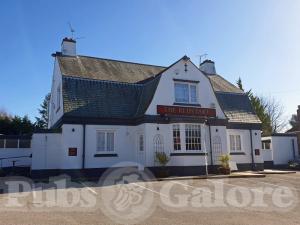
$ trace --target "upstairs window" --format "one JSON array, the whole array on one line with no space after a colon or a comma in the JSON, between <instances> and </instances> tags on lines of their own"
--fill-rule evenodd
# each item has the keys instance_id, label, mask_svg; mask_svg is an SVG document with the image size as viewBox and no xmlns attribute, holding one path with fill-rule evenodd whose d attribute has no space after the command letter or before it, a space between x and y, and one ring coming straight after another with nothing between
<instances>
[{"instance_id":1,"label":"upstairs window","mask_svg":"<svg viewBox=\"0 0 300 225\"><path fill-rule=\"evenodd\" d=\"M230 135L230 151L232 152L241 151L241 136L239 135Z\"/></svg>"},{"instance_id":2,"label":"upstairs window","mask_svg":"<svg viewBox=\"0 0 300 225\"><path fill-rule=\"evenodd\" d=\"M181 103L194 104L198 103L197 94L197 84L191 83L182 83L176 82L175 85L175 102L177 103Z\"/></svg>"}]
</instances>

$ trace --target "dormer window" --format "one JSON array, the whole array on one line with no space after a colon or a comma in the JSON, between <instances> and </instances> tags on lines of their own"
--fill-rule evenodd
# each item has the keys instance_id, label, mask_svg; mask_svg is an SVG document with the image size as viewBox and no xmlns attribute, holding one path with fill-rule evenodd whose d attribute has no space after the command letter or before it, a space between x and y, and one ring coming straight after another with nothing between
<instances>
[{"instance_id":1,"label":"dormer window","mask_svg":"<svg viewBox=\"0 0 300 225\"><path fill-rule=\"evenodd\" d=\"M175 82L175 103L181 103L192 104L196 104L198 103L197 92L197 83L179 82Z\"/></svg>"}]
</instances>

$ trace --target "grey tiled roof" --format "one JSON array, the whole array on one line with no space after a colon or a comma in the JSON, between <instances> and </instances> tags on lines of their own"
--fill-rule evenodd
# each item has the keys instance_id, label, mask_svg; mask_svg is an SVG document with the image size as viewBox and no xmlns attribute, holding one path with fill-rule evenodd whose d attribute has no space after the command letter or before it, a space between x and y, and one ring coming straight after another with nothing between
<instances>
[{"instance_id":1,"label":"grey tiled roof","mask_svg":"<svg viewBox=\"0 0 300 225\"><path fill-rule=\"evenodd\" d=\"M159 76L145 84L133 84L121 83L106 81L72 78L65 76L63 78L63 94L64 112L66 116L103 118L136 118L144 114L154 95L160 76Z\"/></svg>"},{"instance_id":2,"label":"grey tiled roof","mask_svg":"<svg viewBox=\"0 0 300 225\"><path fill-rule=\"evenodd\" d=\"M244 123L262 123L254 112L251 105L250 101L248 97L245 93L234 93L216 92L216 95L222 109L228 118L230 123L231 122Z\"/></svg>"},{"instance_id":3,"label":"grey tiled roof","mask_svg":"<svg viewBox=\"0 0 300 225\"><path fill-rule=\"evenodd\" d=\"M160 78L159 74L167 68L165 67L135 63L106 59L89 57L85 56L57 56L60 68L63 75L63 87L64 111L66 115L84 117L121 118L130 118L142 116L145 112L151 102ZM248 97L238 88L219 75L213 74L206 74L210 80L219 102L230 122L249 123L261 123L253 111Z\"/></svg>"},{"instance_id":4,"label":"grey tiled roof","mask_svg":"<svg viewBox=\"0 0 300 225\"><path fill-rule=\"evenodd\" d=\"M135 63L114 60L108 59L97 58L84 56L57 56L60 68L63 75L83 78L113 81L119 82L134 83L150 78L156 75L166 68L165 67L150 65Z\"/></svg>"}]
</instances>

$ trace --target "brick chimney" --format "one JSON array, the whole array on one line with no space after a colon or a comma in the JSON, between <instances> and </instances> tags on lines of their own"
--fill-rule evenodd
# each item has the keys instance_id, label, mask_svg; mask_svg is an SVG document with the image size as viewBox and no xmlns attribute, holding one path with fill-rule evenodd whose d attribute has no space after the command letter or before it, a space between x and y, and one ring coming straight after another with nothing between
<instances>
[{"instance_id":1,"label":"brick chimney","mask_svg":"<svg viewBox=\"0 0 300 225\"><path fill-rule=\"evenodd\" d=\"M76 56L76 41L74 39L70 38L64 38L61 45L61 49L62 55L75 56Z\"/></svg>"},{"instance_id":2,"label":"brick chimney","mask_svg":"<svg viewBox=\"0 0 300 225\"><path fill-rule=\"evenodd\" d=\"M297 114L297 118L299 122L300 120L300 105L298 105Z\"/></svg>"},{"instance_id":3,"label":"brick chimney","mask_svg":"<svg viewBox=\"0 0 300 225\"><path fill-rule=\"evenodd\" d=\"M208 74L216 74L215 64L214 61L210 60L207 60L203 61L200 65L199 69L205 73Z\"/></svg>"}]
</instances>

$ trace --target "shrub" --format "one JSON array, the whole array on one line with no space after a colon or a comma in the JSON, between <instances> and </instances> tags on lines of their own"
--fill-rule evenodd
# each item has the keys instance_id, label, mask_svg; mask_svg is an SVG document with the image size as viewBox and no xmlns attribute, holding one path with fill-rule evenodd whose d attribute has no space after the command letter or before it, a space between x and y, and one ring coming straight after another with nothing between
<instances>
[{"instance_id":1,"label":"shrub","mask_svg":"<svg viewBox=\"0 0 300 225\"><path fill-rule=\"evenodd\" d=\"M289 168L296 169L300 169L300 163L297 161L292 161L292 160L288 162L288 164Z\"/></svg>"},{"instance_id":2,"label":"shrub","mask_svg":"<svg viewBox=\"0 0 300 225\"><path fill-rule=\"evenodd\" d=\"M226 169L230 169L229 163L230 159L230 155L226 154L222 155L221 155L219 160L221 163L222 167Z\"/></svg>"},{"instance_id":3,"label":"shrub","mask_svg":"<svg viewBox=\"0 0 300 225\"><path fill-rule=\"evenodd\" d=\"M155 152L155 158L158 163L162 166L166 166L167 164L170 160L170 159L165 152Z\"/></svg>"}]
</instances>

